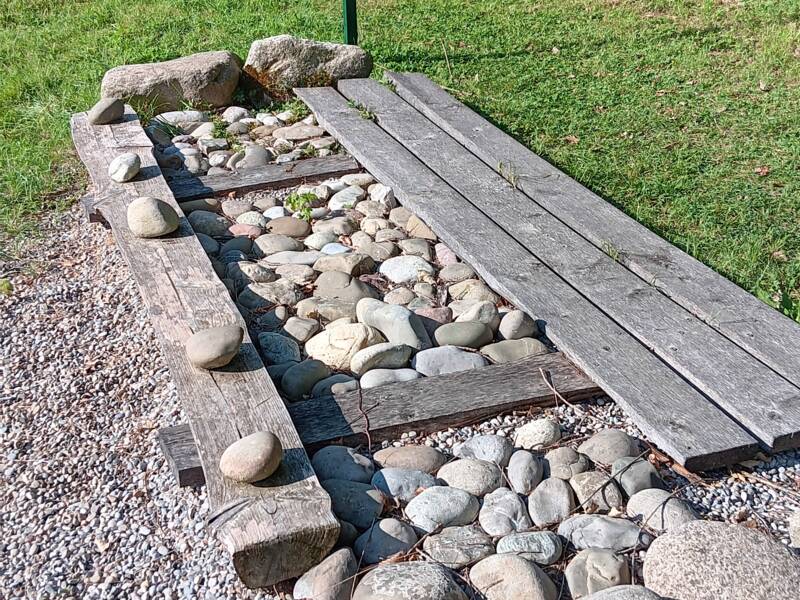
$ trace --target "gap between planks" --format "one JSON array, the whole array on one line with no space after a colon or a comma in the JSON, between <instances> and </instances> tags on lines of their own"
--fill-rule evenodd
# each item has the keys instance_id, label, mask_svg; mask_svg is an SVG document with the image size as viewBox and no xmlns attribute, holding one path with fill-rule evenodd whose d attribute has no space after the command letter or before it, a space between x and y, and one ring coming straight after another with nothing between
<instances>
[{"instance_id":1,"label":"gap between planks","mask_svg":"<svg viewBox=\"0 0 800 600\"><path fill-rule=\"evenodd\" d=\"M371 442L398 437L400 433L412 430L434 431L465 424L514 410L553 405L559 403L550 386L567 402L584 400L602 394L602 390L577 368L561 353L550 353L504 364L492 365L477 369L362 390L361 398L357 391L289 404L288 409L303 442L307 447L316 448L331 442L359 445L366 442L364 412L369 416ZM202 485L202 471L191 431L185 424L158 431L161 446L179 485Z\"/></svg>"}]
</instances>

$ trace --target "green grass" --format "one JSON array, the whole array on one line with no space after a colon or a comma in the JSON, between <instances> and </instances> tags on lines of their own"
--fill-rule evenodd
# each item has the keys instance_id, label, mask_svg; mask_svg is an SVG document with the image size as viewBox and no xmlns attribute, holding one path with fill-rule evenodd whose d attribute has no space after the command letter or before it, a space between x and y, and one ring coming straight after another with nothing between
<instances>
[{"instance_id":1,"label":"green grass","mask_svg":"<svg viewBox=\"0 0 800 600\"><path fill-rule=\"evenodd\" d=\"M361 42L375 57L377 77L385 69L422 70L544 157L657 232L749 290L791 304L800 284L800 134L800 4L795 0L643 1L553 0L362 0L359 4ZM10 237L35 229L37 214L75 198L85 179L72 150L67 126L70 113L88 108L95 101L103 71L118 64L162 60L202 50L229 49L245 56L251 40L283 32L336 42L340 37L339 0L145 0L75 0L66 3L43 0L9 0L0 9L0 227Z\"/></svg>"}]
</instances>

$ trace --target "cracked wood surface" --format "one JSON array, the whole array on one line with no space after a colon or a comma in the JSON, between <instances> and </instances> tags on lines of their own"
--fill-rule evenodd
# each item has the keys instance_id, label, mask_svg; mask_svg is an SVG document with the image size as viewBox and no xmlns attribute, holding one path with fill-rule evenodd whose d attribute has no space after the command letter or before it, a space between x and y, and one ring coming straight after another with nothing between
<instances>
[{"instance_id":1,"label":"cracked wood surface","mask_svg":"<svg viewBox=\"0 0 800 600\"><path fill-rule=\"evenodd\" d=\"M197 441L213 514L209 520L218 538L232 555L237 573L248 587L262 587L303 573L323 559L338 537L339 525L332 512L330 498L320 486L292 421L247 333L237 358L226 368L210 371L195 368L187 360L183 342L194 332L210 327L244 322L177 204L152 155L152 145L129 106L121 122L109 125L91 126L82 112L73 116L71 124L74 143L91 176L96 209L111 227L119 247L136 280L179 395ZM241 437L260 430L272 431L281 439L285 457L276 474L253 485L233 482L224 478L219 469L219 458L227 446ZM137 196L153 196L172 204L180 217L180 228L171 235L155 239L139 239L127 228L126 207ZM138 176L130 183L118 184L110 180L106 171L111 159L124 152L138 153L143 164Z\"/></svg>"},{"instance_id":2,"label":"cracked wood surface","mask_svg":"<svg viewBox=\"0 0 800 600\"><path fill-rule=\"evenodd\" d=\"M547 334L570 359L621 405L650 439L679 462L691 469L702 469L737 462L757 452L757 440L624 329L576 291L521 244L474 206L377 124L364 118L333 88L303 88L295 91L314 112L320 124L375 176L393 189L399 200L428 224L438 236L466 261L495 289L516 305L544 323Z\"/></svg>"}]
</instances>

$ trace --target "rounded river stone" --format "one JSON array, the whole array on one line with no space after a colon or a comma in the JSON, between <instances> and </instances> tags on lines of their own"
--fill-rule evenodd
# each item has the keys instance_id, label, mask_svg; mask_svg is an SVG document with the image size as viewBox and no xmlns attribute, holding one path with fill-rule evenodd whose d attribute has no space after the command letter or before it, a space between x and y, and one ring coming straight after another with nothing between
<instances>
[{"instance_id":1,"label":"rounded river stone","mask_svg":"<svg viewBox=\"0 0 800 600\"><path fill-rule=\"evenodd\" d=\"M412 561L395 564L382 565L368 572L356 588L351 600L467 600L467 597L455 581L450 571L443 566L427 562Z\"/></svg>"},{"instance_id":2,"label":"rounded river stone","mask_svg":"<svg viewBox=\"0 0 800 600\"><path fill-rule=\"evenodd\" d=\"M239 325L229 325L201 330L189 337L185 345L188 359L194 366L207 369L219 368L229 364L239 352L244 335L244 330Z\"/></svg>"},{"instance_id":3,"label":"rounded river stone","mask_svg":"<svg viewBox=\"0 0 800 600\"><path fill-rule=\"evenodd\" d=\"M262 480L273 474L278 468L283 457L283 451L280 439L271 432L259 431L238 440L229 446L223 453L220 459L219 467L224 476L235 481L250 483Z\"/></svg>"}]
</instances>

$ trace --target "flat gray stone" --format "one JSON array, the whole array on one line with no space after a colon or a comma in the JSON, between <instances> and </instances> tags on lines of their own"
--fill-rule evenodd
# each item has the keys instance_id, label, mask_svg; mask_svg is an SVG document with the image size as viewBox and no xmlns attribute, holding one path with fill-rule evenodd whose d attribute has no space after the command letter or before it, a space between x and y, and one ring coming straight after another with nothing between
<instances>
[{"instance_id":1,"label":"flat gray stone","mask_svg":"<svg viewBox=\"0 0 800 600\"><path fill-rule=\"evenodd\" d=\"M580 551L570 562L565 569L565 576L572 598L576 600L611 587L630 583L630 573L626 557L606 549L588 549Z\"/></svg>"},{"instance_id":2,"label":"flat gray stone","mask_svg":"<svg viewBox=\"0 0 800 600\"><path fill-rule=\"evenodd\" d=\"M271 432L259 431L242 438L230 445L223 453L220 459L219 467L224 476L235 481L246 483L251 483L265 479L274 473L278 468L283 458L283 451L280 439Z\"/></svg>"},{"instance_id":3,"label":"flat gray stone","mask_svg":"<svg viewBox=\"0 0 800 600\"><path fill-rule=\"evenodd\" d=\"M324 322L332 322L340 319L347 318L355 321L356 313L356 304L345 300L318 298L313 297L304 299L297 303L296 307L297 315L304 318L320 319Z\"/></svg>"},{"instance_id":4,"label":"flat gray stone","mask_svg":"<svg viewBox=\"0 0 800 600\"><path fill-rule=\"evenodd\" d=\"M501 467L505 467L509 464L509 460L514 451L512 442L508 438L497 435L476 435L454 449L454 456L461 458L474 458L485 461L495 463Z\"/></svg>"},{"instance_id":5,"label":"flat gray stone","mask_svg":"<svg viewBox=\"0 0 800 600\"><path fill-rule=\"evenodd\" d=\"M370 256L360 253L348 253L350 254L323 255L314 263L313 268L317 271L323 272L328 271L339 271L351 275L355 277L373 272L375 267L374 261Z\"/></svg>"},{"instance_id":6,"label":"flat gray stone","mask_svg":"<svg viewBox=\"0 0 800 600\"><path fill-rule=\"evenodd\" d=\"M545 344L533 338L520 338L522 339L506 340L485 345L480 348L481 353L490 359L495 363L500 364L516 361L531 356L535 356L549 353L549 350Z\"/></svg>"},{"instance_id":7,"label":"flat gray stone","mask_svg":"<svg viewBox=\"0 0 800 600\"><path fill-rule=\"evenodd\" d=\"M483 596L487 600L558 600L558 590L550 578L534 563L518 556L511 554L495 554L480 561L470 569L469 578L471 583Z\"/></svg>"},{"instance_id":8,"label":"flat gray stone","mask_svg":"<svg viewBox=\"0 0 800 600\"><path fill-rule=\"evenodd\" d=\"M354 545L355 555L360 559L361 563L366 565L375 564L397 554L405 553L412 548L418 539L413 527L394 518L379 519L378 521L357 538Z\"/></svg>"},{"instance_id":9,"label":"flat gray stone","mask_svg":"<svg viewBox=\"0 0 800 600\"><path fill-rule=\"evenodd\" d=\"M605 429L595 434L579 446L577 450L598 464L610 465L619 458L630 456L638 456L640 452L639 442L620 429Z\"/></svg>"},{"instance_id":10,"label":"flat gray stone","mask_svg":"<svg viewBox=\"0 0 800 600\"><path fill-rule=\"evenodd\" d=\"M468 265L464 263L456 263L444 266L439 273L439 279L443 282L449 284L453 284L472 279L476 276L475 271Z\"/></svg>"},{"instance_id":11,"label":"flat gray stone","mask_svg":"<svg viewBox=\"0 0 800 600\"><path fill-rule=\"evenodd\" d=\"M538 333L538 328L535 321L526 313L520 310L511 310L502 317L498 330L498 337L502 340L512 340L533 337Z\"/></svg>"},{"instance_id":12,"label":"flat gray stone","mask_svg":"<svg viewBox=\"0 0 800 600\"><path fill-rule=\"evenodd\" d=\"M331 197L328 203L328 208L334 212L354 208L359 202L365 198L366 194L365 190L358 186L350 186L336 193Z\"/></svg>"},{"instance_id":13,"label":"flat gray stone","mask_svg":"<svg viewBox=\"0 0 800 600\"><path fill-rule=\"evenodd\" d=\"M619 509L623 506L623 497L614 479L610 478L606 473L599 471L587 471L575 475L570 479L570 483L577 497L578 505L587 513L608 513L612 508Z\"/></svg>"},{"instance_id":14,"label":"flat gray stone","mask_svg":"<svg viewBox=\"0 0 800 600\"><path fill-rule=\"evenodd\" d=\"M332 445L323 448L316 452L311 460L312 466L319 480L336 479L370 483L374 470L371 460L358 453L350 447Z\"/></svg>"},{"instance_id":15,"label":"flat gray stone","mask_svg":"<svg viewBox=\"0 0 800 600\"><path fill-rule=\"evenodd\" d=\"M296 341L288 337L277 333L263 332L258 335L258 342L261 349L261 354L269 364L279 364L294 361L301 361L301 355L300 349Z\"/></svg>"},{"instance_id":16,"label":"flat gray stone","mask_svg":"<svg viewBox=\"0 0 800 600\"><path fill-rule=\"evenodd\" d=\"M544 476L557 478L567 480L571 479L574 475L587 471L591 468L591 463L587 457L579 453L571 447L567 446L551 449L544 455Z\"/></svg>"},{"instance_id":17,"label":"flat gray stone","mask_svg":"<svg viewBox=\"0 0 800 600\"><path fill-rule=\"evenodd\" d=\"M427 562L412 561L395 564L382 565L368 572L356 588L351 600L467 600L467 597L458 585L450 571L443 566Z\"/></svg>"},{"instance_id":18,"label":"flat gray stone","mask_svg":"<svg viewBox=\"0 0 800 600\"><path fill-rule=\"evenodd\" d=\"M303 245L300 241L285 235L271 233L262 235L257 238L253 241L253 249L254 253L257 257L262 258L282 252L293 251L303 251Z\"/></svg>"},{"instance_id":19,"label":"flat gray stone","mask_svg":"<svg viewBox=\"0 0 800 600\"><path fill-rule=\"evenodd\" d=\"M350 235L359 228L357 225L350 217L343 216L341 217L330 217L317 221L313 226L314 233L327 232L331 232L338 236L341 235Z\"/></svg>"},{"instance_id":20,"label":"flat gray stone","mask_svg":"<svg viewBox=\"0 0 800 600\"><path fill-rule=\"evenodd\" d=\"M515 442L516 446L529 450L545 448L554 444L561 439L561 433L559 424L551 419L545 418L541 418L528 423L517 429L515 436Z\"/></svg>"},{"instance_id":21,"label":"flat gray stone","mask_svg":"<svg viewBox=\"0 0 800 600\"><path fill-rule=\"evenodd\" d=\"M500 316L496 305L490 302L478 302L458 316L456 322L479 322L488 326L493 333L497 331L500 321Z\"/></svg>"},{"instance_id":22,"label":"flat gray stone","mask_svg":"<svg viewBox=\"0 0 800 600\"><path fill-rule=\"evenodd\" d=\"M395 447L391 446L378 451L373 456L375 462L385 468L392 467L404 469L418 470L432 474L436 473L447 461L447 456L435 448L421 445L408 445L410 446Z\"/></svg>"},{"instance_id":23,"label":"flat gray stone","mask_svg":"<svg viewBox=\"0 0 800 600\"><path fill-rule=\"evenodd\" d=\"M159 199L151 197L137 197L127 207L126 219L128 227L133 234L140 238L154 238L166 235L178 229L179 225L179 218L174 208L169 204Z\"/></svg>"},{"instance_id":24,"label":"flat gray stone","mask_svg":"<svg viewBox=\"0 0 800 600\"><path fill-rule=\"evenodd\" d=\"M330 496L332 503L332 510L338 518L349 522L362 531L370 527L374 521L380 516L384 508L384 500L383 495L369 484L346 480L329 479L321 481L321 485Z\"/></svg>"},{"instance_id":25,"label":"flat gray stone","mask_svg":"<svg viewBox=\"0 0 800 600\"><path fill-rule=\"evenodd\" d=\"M124 102L117 98L102 98L87 112L87 119L90 124L97 125L107 124L121 119L124 113Z\"/></svg>"},{"instance_id":26,"label":"flat gray stone","mask_svg":"<svg viewBox=\"0 0 800 600\"><path fill-rule=\"evenodd\" d=\"M420 373L412 369L407 368L393 369L384 369L380 368L368 371L361 376L360 382L362 389L367 389L395 383L411 381L421 377Z\"/></svg>"},{"instance_id":27,"label":"flat gray stone","mask_svg":"<svg viewBox=\"0 0 800 600\"><path fill-rule=\"evenodd\" d=\"M111 179L118 183L123 183L132 180L139 172L141 165L141 159L137 154L130 152L123 153L115 157L110 163L108 169L108 174Z\"/></svg>"},{"instance_id":28,"label":"flat gray stone","mask_svg":"<svg viewBox=\"0 0 800 600\"><path fill-rule=\"evenodd\" d=\"M486 366L487 360L478 354L462 350L454 346L443 346L423 350L417 353L412 361L412 367L426 376L431 376L462 371Z\"/></svg>"},{"instance_id":29,"label":"flat gray stone","mask_svg":"<svg viewBox=\"0 0 800 600\"><path fill-rule=\"evenodd\" d=\"M347 273L339 271L327 271L320 274L316 281L316 286L313 293L314 297L331 298L344 300L351 302L356 303L363 298L372 298L376 299L380 297L379 293L376 289Z\"/></svg>"},{"instance_id":30,"label":"flat gray stone","mask_svg":"<svg viewBox=\"0 0 800 600\"><path fill-rule=\"evenodd\" d=\"M495 553L494 544L491 537L476 526L462 526L460 527L446 527L438 534L427 536L423 542L423 550L433 560L451 569L460 569Z\"/></svg>"},{"instance_id":31,"label":"flat gray stone","mask_svg":"<svg viewBox=\"0 0 800 600\"><path fill-rule=\"evenodd\" d=\"M413 291L404 287L397 287L389 292L384 296L383 301L389 304L406 305L416 297Z\"/></svg>"},{"instance_id":32,"label":"flat gray stone","mask_svg":"<svg viewBox=\"0 0 800 600\"><path fill-rule=\"evenodd\" d=\"M417 256L404 255L391 258L382 263L378 271L392 282L397 284L410 283L414 283L420 280L421 274L431 276L436 272L433 266L422 258Z\"/></svg>"},{"instance_id":33,"label":"flat gray stone","mask_svg":"<svg viewBox=\"0 0 800 600\"><path fill-rule=\"evenodd\" d=\"M574 495L569 484L563 480L551 478L543 480L533 491L528 498L528 508L530 517L536 526L541 527L555 524L560 522L569 516L575 507Z\"/></svg>"},{"instance_id":34,"label":"flat gray stone","mask_svg":"<svg viewBox=\"0 0 800 600\"><path fill-rule=\"evenodd\" d=\"M188 338L185 347L189 361L195 366L206 369L212 369L226 366L235 358L240 349L244 334L242 327L234 325L209 328L196 332Z\"/></svg>"},{"instance_id":35,"label":"flat gray stone","mask_svg":"<svg viewBox=\"0 0 800 600\"><path fill-rule=\"evenodd\" d=\"M371 484L382 492L388 498L397 502L400 506L404 506L422 491L437 484L436 478L424 471L387 467L375 472L371 480Z\"/></svg>"},{"instance_id":36,"label":"flat gray stone","mask_svg":"<svg viewBox=\"0 0 800 600\"><path fill-rule=\"evenodd\" d=\"M472 458L463 458L447 463L438 470L437 477L452 487L466 491L474 496L481 497L499 488L503 485L502 471L493 463Z\"/></svg>"},{"instance_id":37,"label":"flat gray stone","mask_svg":"<svg viewBox=\"0 0 800 600\"><path fill-rule=\"evenodd\" d=\"M271 309L258 315L255 319L255 325L257 329L273 332L279 332L284 325L289 317L289 312L286 306L278 305Z\"/></svg>"},{"instance_id":38,"label":"flat gray stone","mask_svg":"<svg viewBox=\"0 0 800 600\"><path fill-rule=\"evenodd\" d=\"M586 597L585 600L663 600L661 596L649 590L642 586L636 585L620 585L597 592Z\"/></svg>"},{"instance_id":39,"label":"flat gray stone","mask_svg":"<svg viewBox=\"0 0 800 600\"><path fill-rule=\"evenodd\" d=\"M482 506L479 512L479 522L484 531L491 536L502 536L521 531L531 528L532 524L524 503L516 493L507 488L499 488L484 497Z\"/></svg>"},{"instance_id":40,"label":"flat gray stone","mask_svg":"<svg viewBox=\"0 0 800 600\"><path fill-rule=\"evenodd\" d=\"M657 489L664 489L665 485L654 466L644 457L623 457L614 461L611 472L613 476L628 497L632 496L641 490L654 488Z\"/></svg>"},{"instance_id":41,"label":"flat gray stone","mask_svg":"<svg viewBox=\"0 0 800 600\"><path fill-rule=\"evenodd\" d=\"M288 368L283 374L281 378L281 387L285 395L291 400L295 401L300 400L310 393L316 383L330 375L330 370L326 364L318 360L313 360L309 359L296 364Z\"/></svg>"},{"instance_id":42,"label":"flat gray stone","mask_svg":"<svg viewBox=\"0 0 800 600\"><path fill-rule=\"evenodd\" d=\"M322 255L319 251L280 251L265 257L262 259L264 263L274 266L283 265L298 265L313 266Z\"/></svg>"},{"instance_id":43,"label":"flat gray stone","mask_svg":"<svg viewBox=\"0 0 800 600\"><path fill-rule=\"evenodd\" d=\"M652 540L652 536L641 531L637 525L628 520L602 515L588 515L580 514L569 517L558 526L558 533L579 549L600 548L605 548L617 551L624 551L636 546L640 549L647 547Z\"/></svg>"},{"instance_id":44,"label":"flat gray stone","mask_svg":"<svg viewBox=\"0 0 800 600\"><path fill-rule=\"evenodd\" d=\"M320 331L320 325L317 320L294 316L287 319L283 326L283 333L302 345Z\"/></svg>"},{"instance_id":45,"label":"flat gray stone","mask_svg":"<svg viewBox=\"0 0 800 600\"><path fill-rule=\"evenodd\" d=\"M648 588L666 598L678 600L732 600L783 599L796 598L800 587L800 562L786 547L761 532L738 525L698 520L661 535L651 546L644 561L644 583Z\"/></svg>"},{"instance_id":46,"label":"flat gray stone","mask_svg":"<svg viewBox=\"0 0 800 600\"><path fill-rule=\"evenodd\" d=\"M237 301L242 305L250 309L256 309L275 304L279 304L289 306L294 306L302 297L302 293L296 285L285 279L280 279L270 283L253 283L248 285L244 289L238 296Z\"/></svg>"},{"instance_id":47,"label":"flat gray stone","mask_svg":"<svg viewBox=\"0 0 800 600\"><path fill-rule=\"evenodd\" d=\"M202 210L196 210L188 214L187 218L194 231L198 233L202 233L212 237L218 237L228 235L228 227L232 224L226 218L214 212Z\"/></svg>"},{"instance_id":48,"label":"flat gray stone","mask_svg":"<svg viewBox=\"0 0 800 600\"><path fill-rule=\"evenodd\" d=\"M488 301L496 304L500 301L500 297L492 291L486 284L479 280L475 279L470 279L448 286L448 292L453 300L467 300L475 302Z\"/></svg>"},{"instance_id":49,"label":"flat gray stone","mask_svg":"<svg viewBox=\"0 0 800 600\"><path fill-rule=\"evenodd\" d=\"M320 360L335 369L343 370L348 369L353 358L360 350L386 341L378 330L362 323L346 324L324 330L306 342L305 351L310 357Z\"/></svg>"},{"instance_id":50,"label":"flat gray stone","mask_svg":"<svg viewBox=\"0 0 800 600\"><path fill-rule=\"evenodd\" d=\"M507 477L512 489L517 493L527 495L531 493L542 480L543 474L543 469L542 464L538 457L526 450L517 450L511 455L507 468Z\"/></svg>"},{"instance_id":51,"label":"flat gray stone","mask_svg":"<svg viewBox=\"0 0 800 600\"><path fill-rule=\"evenodd\" d=\"M466 525L472 523L479 513L479 503L476 497L463 490L451 487L435 486L425 490L410 501L406 507L405 513L415 527L427 533L431 533L440 527Z\"/></svg>"},{"instance_id":52,"label":"flat gray stone","mask_svg":"<svg viewBox=\"0 0 800 600\"><path fill-rule=\"evenodd\" d=\"M303 240L303 243L308 247L315 250L321 250L325 245L338 241L338 236L334 233L329 231L325 232L314 233L310 235Z\"/></svg>"},{"instance_id":53,"label":"flat gray stone","mask_svg":"<svg viewBox=\"0 0 800 600\"><path fill-rule=\"evenodd\" d=\"M349 600L353 584L352 579L356 574L358 569L358 564L350 548L343 548L334 552L320 563L300 577L294 585L292 595L295 600Z\"/></svg>"},{"instance_id":54,"label":"flat gray stone","mask_svg":"<svg viewBox=\"0 0 800 600\"><path fill-rule=\"evenodd\" d=\"M356 312L358 320L379 330L386 338L390 342L397 344L404 344L416 350L424 350L431 347L431 341L419 317L405 307L387 304L378 300L370 298L363 298L357 303Z\"/></svg>"},{"instance_id":55,"label":"flat gray stone","mask_svg":"<svg viewBox=\"0 0 800 600\"><path fill-rule=\"evenodd\" d=\"M509 534L500 539L497 544L497 554L504 554L508 553L517 555L541 565L548 566L559 560L563 551L561 540L554 532L546 531L540 531L522 532Z\"/></svg>"},{"instance_id":56,"label":"flat gray stone","mask_svg":"<svg viewBox=\"0 0 800 600\"><path fill-rule=\"evenodd\" d=\"M397 369L405 367L409 361L413 350L410 346L403 344L397 344L390 342L375 344L359 351L352 357L350 364L350 370L357 375L362 375L373 369Z\"/></svg>"},{"instance_id":57,"label":"flat gray stone","mask_svg":"<svg viewBox=\"0 0 800 600\"><path fill-rule=\"evenodd\" d=\"M319 250L324 254L329 255L333 255L344 254L353 252L353 248L337 242L328 243Z\"/></svg>"},{"instance_id":58,"label":"flat gray stone","mask_svg":"<svg viewBox=\"0 0 800 600\"><path fill-rule=\"evenodd\" d=\"M455 322L440 326L434 333L434 338L438 346L456 346L477 349L488 344L492 341L493 336L492 331L488 325L480 322Z\"/></svg>"},{"instance_id":59,"label":"flat gray stone","mask_svg":"<svg viewBox=\"0 0 800 600\"><path fill-rule=\"evenodd\" d=\"M295 238L301 238L310 234L312 230L309 223L301 219L296 218L292 216L286 216L269 220L266 226L267 230L271 233L284 235ZM252 145L247 148L252 148Z\"/></svg>"},{"instance_id":60,"label":"flat gray stone","mask_svg":"<svg viewBox=\"0 0 800 600\"><path fill-rule=\"evenodd\" d=\"M311 397L321 397L331 395L338 392L338 390L349 389L357 389L357 380L350 376L342 373L337 373L316 383L311 392ZM342 388L343 384L347 388Z\"/></svg>"},{"instance_id":61,"label":"flat gray stone","mask_svg":"<svg viewBox=\"0 0 800 600\"><path fill-rule=\"evenodd\" d=\"M653 488L642 490L631 496L626 507L626 514L640 522L650 529L660 532L673 530L685 524L698 519L695 512L686 502L674 496L666 490Z\"/></svg>"}]
</instances>

